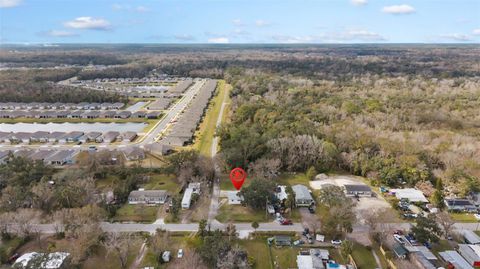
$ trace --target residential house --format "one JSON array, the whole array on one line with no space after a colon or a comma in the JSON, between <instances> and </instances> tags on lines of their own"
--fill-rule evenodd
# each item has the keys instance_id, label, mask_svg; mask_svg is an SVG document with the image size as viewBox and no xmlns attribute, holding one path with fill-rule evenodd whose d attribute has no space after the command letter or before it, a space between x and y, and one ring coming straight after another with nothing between
<instances>
[{"instance_id":1,"label":"residential house","mask_svg":"<svg viewBox=\"0 0 480 269\"><path fill-rule=\"evenodd\" d=\"M110 131L103 134L101 141L98 141L100 137L98 139L97 137L97 142L100 142L111 143L115 142L117 138L120 134L119 132L115 131Z\"/></svg>"},{"instance_id":2,"label":"residential house","mask_svg":"<svg viewBox=\"0 0 480 269\"><path fill-rule=\"evenodd\" d=\"M454 268L457 269L473 269L473 267L456 251L454 251L450 250L450 251L439 252L439 254L443 260Z\"/></svg>"},{"instance_id":3,"label":"residential house","mask_svg":"<svg viewBox=\"0 0 480 269\"><path fill-rule=\"evenodd\" d=\"M168 197L167 191L163 190L148 190L140 189L136 191L132 191L129 195L128 200L129 204L164 204L166 201Z\"/></svg>"},{"instance_id":4,"label":"residential house","mask_svg":"<svg viewBox=\"0 0 480 269\"><path fill-rule=\"evenodd\" d=\"M73 164L74 163L74 159L73 159L76 154L76 150L59 150L54 153L54 154L49 156L44 159L44 162L47 164L58 166L69 164Z\"/></svg>"},{"instance_id":5,"label":"residential house","mask_svg":"<svg viewBox=\"0 0 480 269\"><path fill-rule=\"evenodd\" d=\"M418 190L411 188L406 188L404 189L392 189L390 193L394 193L397 199L400 200L407 200L410 202L415 202L428 203L428 201L424 195L420 190Z\"/></svg>"},{"instance_id":6,"label":"residential house","mask_svg":"<svg viewBox=\"0 0 480 269\"><path fill-rule=\"evenodd\" d=\"M115 116L115 118L124 119L126 119L130 117L132 113L129 111L120 111L122 112L118 112Z\"/></svg>"},{"instance_id":7,"label":"residential house","mask_svg":"<svg viewBox=\"0 0 480 269\"><path fill-rule=\"evenodd\" d=\"M144 150L139 147L135 146L131 146L124 149L122 151L125 157L128 161L132 161L141 160L145 158L145 154Z\"/></svg>"},{"instance_id":8,"label":"residential house","mask_svg":"<svg viewBox=\"0 0 480 269\"><path fill-rule=\"evenodd\" d=\"M120 137L119 138L121 141L126 143L131 142L137 137L137 133L136 132L132 132L128 131L123 133L122 133Z\"/></svg>"},{"instance_id":9,"label":"residential house","mask_svg":"<svg viewBox=\"0 0 480 269\"><path fill-rule=\"evenodd\" d=\"M28 268L45 269L63 269L70 268L70 254L66 252L41 253L34 252L28 252L17 258L12 266L12 268L24 269Z\"/></svg>"},{"instance_id":10,"label":"residential house","mask_svg":"<svg viewBox=\"0 0 480 269\"><path fill-rule=\"evenodd\" d=\"M475 245L480 245L480 237L474 232L470 230L463 230L463 238L464 236L465 243Z\"/></svg>"},{"instance_id":11,"label":"residential house","mask_svg":"<svg viewBox=\"0 0 480 269\"><path fill-rule=\"evenodd\" d=\"M372 195L372 191L370 187L364 184L345 184L344 187L346 196L349 197L355 197L359 196L364 197L371 197Z\"/></svg>"},{"instance_id":12,"label":"residential house","mask_svg":"<svg viewBox=\"0 0 480 269\"><path fill-rule=\"evenodd\" d=\"M480 246L476 245L460 244L458 246L458 251L465 259L469 264L470 265L474 267L480 267Z\"/></svg>"},{"instance_id":13,"label":"residential house","mask_svg":"<svg viewBox=\"0 0 480 269\"><path fill-rule=\"evenodd\" d=\"M6 150L8 151L0 151L0 164L2 164L6 163L7 160L10 155L10 151Z\"/></svg>"},{"instance_id":14,"label":"residential house","mask_svg":"<svg viewBox=\"0 0 480 269\"><path fill-rule=\"evenodd\" d=\"M395 242L393 246L392 250L396 257L400 259L406 259L408 252L402 245L396 242Z\"/></svg>"},{"instance_id":15,"label":"residential house","mask_svg":"<svg viewBox=\"0 0 480 269\"><path fill-rule=\"evenodd\" d=\"M145 118L147 114L145 113L147 112L140 111L136 111L138 112L134 112L131 116L131 118Z\"/></svg>"},{"instance_id":16,"label":"residential house","mask_svg":"<svg viewBox=\"0 0 480 269\"><path fill-rule=\"evenodd\" d=\"M277 247L280 246L291 246L291 241L292 241L290 236L277 235L272 238L274 238L274 242Z\"/></svg>"},{"instance_id":17,"label":"residential house","mask_svg":"<svg viewBox=\"0 0 480 269\"><path fill-rule=\"evenodd\" d=\"M295 204L297 207L304 206L310 206L315 204L315 202L309 190L306 186L298 184L293 186L292 187L293 191L295 195Z\"/></svg>"},{"instance_id":18,"label":"residential house","mask_svg":"<svg viewBox=\"0 0 480 269\"><path fill-rule=\"evenodd\" d=\"M478 211L476 206L472 204L472 202L466 199L458 199L455 198L451 199L444 199L444 202L448 210L453 211L461 211L474 212Z\"/></svg>"},{"instance_id":19,"label":"residential house","mask_svg":"<svg viewBox=\"0 0 480 269\"><path fill-rule=\"evenodd\" d=\"M200 190L201 184L198 182L193 182L195 183L190 183L184 193L181 203L181 205L183 209L187 209L190 208L193 194L199 195L200 194Z\"/></svg>"},{"instance_id":20,"label":"residential house","mask_svg":"<svg viewBox=\"0 0 480 269\"><path fill-rule=\"evenodd\" d=\"M228 204L231 205L240 205L243 201L244 200L243 196L239 194L239 191L227 191Z\"/></svg>"}]
</instances>

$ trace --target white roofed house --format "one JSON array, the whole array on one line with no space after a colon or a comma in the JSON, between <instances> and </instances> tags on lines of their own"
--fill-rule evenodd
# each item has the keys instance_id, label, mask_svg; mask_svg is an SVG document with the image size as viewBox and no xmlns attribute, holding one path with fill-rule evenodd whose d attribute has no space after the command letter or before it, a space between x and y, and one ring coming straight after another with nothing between
<instances>
[{"instance_id":1,"label":"white roofed house","mask_svg":"<svg viewBox=\"0 0 480 269\"><path fill-rule=\"evenodd\" d=\"M25 269L29 268L42 269L63 269L70 268L70 254L66 252L41 253L34 252L30 252L24 254L15 260L15 262L12 266L12 268Z\"/></svg>"},{"instance_id":2,"label":"white roofed house","mask_svg":"<svg viewBox=\"0 0 480 269\"><path fill-rule=\"evenodd\" d=\"M228 203L228 204L233 205L238 205L242 203L244 199L239 193L239 191L227 191Z\"/></svg>"},{"instance_id":3,"label":"white roofed house","mask_svg":"<svg viewBox=\"0 0 480 269\"><path fill-rule=\"evenodd\" d=\"M192 200L193 194L200 195L201 189L201 183L199 182L192 182L194 183L189 183L189 184L184 193L181 203L181 205L183 209L187 209L190 208Z\"/></svg>"},{"instance_id":4,"label":"white roofed house","mask_svg":"<svg viewBox=\"0 0 480 269\"><path fill-rule=\"evenodd\" d=\"M395 194L396 198L400 200L404 199L409 201L410 202L417 202L428 203L427 199L424 195L422 191L411 188L406 188L404 189L392 189L391 192Z\"/></svg>"},{"instance_id":5,"label":"white roofed house","mask_svg":"<svg viewBox=\"0 0 480 269\"><path fill-rule=\"evenodd\" d=\"M163 190L148 190L140 189L136 191L132 191L129 195L128 200L129 204L163 204L167 201L168 195L167 191Z\"/></svg>"},{"instance_id":6,"label":"white roofed house","mask_svg":"<svg viewBox=\"0 0 480 269\"><path fill-rule=\"evenodd\" d=\"M315 202L309 190L306 186L298 184L293 186L292 187L293 191L295 195L295 203L297 207L305 206L307 207L315 204Z\"/></svg>"}]
</instances>

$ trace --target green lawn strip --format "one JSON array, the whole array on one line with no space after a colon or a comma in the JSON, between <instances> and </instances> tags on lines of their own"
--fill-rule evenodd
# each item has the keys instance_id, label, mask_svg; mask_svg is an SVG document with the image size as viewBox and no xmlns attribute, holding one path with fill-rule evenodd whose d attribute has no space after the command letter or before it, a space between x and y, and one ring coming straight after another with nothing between
<instances>
[{"instance_id":1,"label":"green lawn strip","mask_svg":"<svg viewBox=\"0 0 480 269\"><path fill-rule=\"evenodd\" d=\"M297 184L301 184L306 186L309 187L309 181L305 174L306 173L294 173L296 174L290 173L285 173L281 175L280 176L278 180L277 179L278 185L290 185L292 186Z\"/></svg>"},{"instance_id":2,"label":"green lawn strip","mask_svg":"<svg viewBox=\"0 0 480 269\"><path fill-rule=\"evenodd\" d=\"M370 269L377 268L377 264L373 255L370 249L362 245L358 244L354 244L353 253L352 251L352 256L359 269Z\"/></svg>"},{"instance_id":3,"label":"green lawn strip","mask_svg":"<svg viewBox=\"0 0 480 269\"><path fill-rule=\"evenodd\" d=\"M467 213L450 213L451 218L456 222L466 222L468 223L477 222L480 220L477 220L473 214Z\"/></svg>"},{"instance_id":4,"label":"green lawn strip","mask_svg":"<svg viewBox=\"0 0 480 269\"><path fill-rule=\"evenodd\" d=\"M260 237L262 238L257 238L250 240L238 240L238 244L245 249L248 253L248 257L253 257L255 262L253 268L258 269L266 269L271 268L269 248L266 242L266 237Z\"/></svg>"},{"instance_id":5,"label":"green lawn strip","mask_svg":"<svg viewBox=\"0 0 480 269\"><path fill-rule=\"evenodd\" d=\"M250 223L254 221L259 222L266 222L272 220L266 215L264 210L258 210L256 211L247 207L239 205L233 205L223 204L219 209L219 211L216 217L217 220L223 223L234 222L250 222Z\"/></svg>"},{"instance_id":6,"label":"green lawn strip","mask_svg":"<svg viewBox=\"0 0 480 269\"><path fill-rule=\"evenodd\" d=\"M101 268L109 269L113 269L120 268L120 264L118 256L114 253L109 253L107 256L107 251L102 247L98 247L95 253L91 256L83 263L82 268L87 269L94 269L99 268L99 265L101 265ZM128 254L127 263L129 265L133 263L138 253L142 243L140 241L133 247L132 247Z\"/></svg>"},{"instance_id":7,"label":"green lawn strip","mask_svg":"<svg viewBox=\"0 0 480 269\"><path fill-rule=\"evenodd\" d=\"M126 204L117 210L116 214L113 220L121 222L124 221L130 221L150 223L156 220L158 208L157 206L133 205Z\"/></svg>"},{"instance_id":8,"label":"green lawn strip","mask_svg":"<svg viewBox=\"0 0 480 269\"><path fill-rule=\"evenodd\" d=\"M447 251L448 250L452 250L453 248L450 244L448 240L441 240L437 243L432 244L432 248L431 250L434 254L438 255L439 252Z\"/></svg>"}]
</instances>

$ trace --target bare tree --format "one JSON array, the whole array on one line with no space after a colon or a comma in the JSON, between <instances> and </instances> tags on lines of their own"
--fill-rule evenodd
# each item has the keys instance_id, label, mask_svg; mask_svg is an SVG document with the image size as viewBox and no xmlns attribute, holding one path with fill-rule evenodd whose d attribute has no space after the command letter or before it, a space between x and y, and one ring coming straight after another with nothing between
<instances>
[{"instance_id":1,"label":"bare tree","mask_svg":"<svg viewBox=\"0 0 480 269\"><path fill-rule=\"evenodd\" d=\"M227 224L226 229L225 231L228 236L230 242L232 239L232 237L236 237L237 233L236 228L236 226L232 223L231 222Z\"/></svg>"},{"instance_id":2,"label":"bare tree","mask_svg":"<svg viewBox=\"0 0 480 269\"><path fill-rule=\"evenodd\" d=\"M138 238L134 237L132 234L128 233L123 234L117 233L109 233L106 237L105 241L101 243L107 249L107 255L110 255L111 253L115 253L119 260L121 268L127 268L127 262L129 254L132 250L134 246L138 244Z\"/></svg>"},{"instance_id":3,"label":"bare tree","mask_svg":"<svg viewBox=\"0 0 480 269\"><path fill-rule=\"evenodd\" d=\"M189 250L191 251L186 251L184 256L180 259L177 259L175 263L172 266L173 269L196 268L194 269L206 269L208 268L203 262L201 258L194 250Z\"/></svg>"},{"instance_id":4,"label":"bare tree","mask_svg":"<svg viewBox=\"0 0 480 269\"><path fill-rule=\"evenodd\" d=\"M445 237L448 237L450 234L452 230L454 223L454 222L448 213L448 212L443 211L438 213L437 212L436 217L437 223L440 225L443 230Z\"/></svg>"}]
</instances>

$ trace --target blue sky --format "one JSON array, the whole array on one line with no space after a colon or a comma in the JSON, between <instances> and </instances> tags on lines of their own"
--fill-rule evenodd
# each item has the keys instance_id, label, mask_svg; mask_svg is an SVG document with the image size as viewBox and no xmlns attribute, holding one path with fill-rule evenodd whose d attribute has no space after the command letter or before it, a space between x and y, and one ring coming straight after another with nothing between
<instances>
[{"instance_id":1,"label":"blue sky","mask_svg":"<svg viewBox=\"0 0 480 269\"><path fill-rule=\"evenodd\" d=\"M0 42L5 43L417 43L480 43L480 0L401 0L395 1L363 0L162 0L0 0Z\"/></svg>"}]
</instances>

